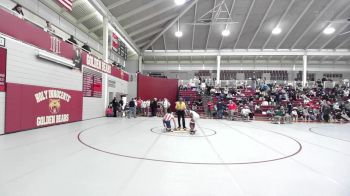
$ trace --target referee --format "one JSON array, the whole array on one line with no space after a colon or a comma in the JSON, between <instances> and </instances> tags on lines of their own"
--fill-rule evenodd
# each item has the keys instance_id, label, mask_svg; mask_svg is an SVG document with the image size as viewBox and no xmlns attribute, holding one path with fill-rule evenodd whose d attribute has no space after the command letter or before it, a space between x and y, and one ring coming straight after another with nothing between
<instances>
[{"instance_id":1,"label":"referee","mask_svg":"<svg viewBox=\"0 0 350 196\"><path fill-rule=\"evenodd\" d=\"M178 101L177 100L175 108L177 112L178 122L178 130L182 129L181 128L181 124L180 121L181 121L180 119L182 118L182 125L183 129L186 129L185 120L185 114L186 106L185 102L184 102L182 97L180 97Z\"/></svg>"}]
</instances>

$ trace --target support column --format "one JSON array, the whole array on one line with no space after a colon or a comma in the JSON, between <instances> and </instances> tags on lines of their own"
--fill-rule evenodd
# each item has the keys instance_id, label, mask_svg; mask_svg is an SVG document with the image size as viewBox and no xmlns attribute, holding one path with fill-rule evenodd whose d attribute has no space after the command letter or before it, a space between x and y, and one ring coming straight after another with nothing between
<instances>
[{"instance_id":1,"label":"support column","mask_svg":"<svg viewBox=\"0 0 350 196\"><path fill-rule=\"evenodd\" d=\"M143 71L142 70L142 64L143 58L140 54L139 56L138 63L138 69L139 73L143 74L142 73Z\"/></svg>"},{"instance_id":2,"label":"support column","mask_svg":"<svg viewBox=\"0 0 350 196\"><path fill-rule=\"evenodd\" d=\"M108 62L109 55L108 38L109 32L108 23L108 19L109 18L105 17L103 19L103 55L103 61ZM109 99L108 90L108 75L105 73L103 73L104 80L103 83L103 88L104 104L105 108L108 106L109 102L108 97Z\"/></svg>"},{"instance_id":3,"label":"support column","mask_svg":"<svg viewBox=\"0 0 350 196\"><path fill-rule=\"evenodd\" d=\"M307 78L307 55L304 55L303 58L303 69L302 80L302 84L304 88L306 86Z\"/></svg>"},{"instance_id":4,"label":"support column","mask_svg":"<svg viewBox=\"0 0 350 196\"><path fill-rule=\"evenodd\" d=\"M220 80L221 66L221 56L217 56L217 75L216 80L217 78L216 83L217 85L220 84Z\"/></svg>"},{"instance_id":5,"label":"support column","mask_svg":"<svg viewBox=\"0 0 350 196\"><path fill-rule=\"evenodd\" d=\"M108 48L109 48L108 45L108 38L109 32L108 23L108 19L109 18L105 17L103 19L103 60L106 62L108 62L109 53Z\"/></svg>"}]
</instances>

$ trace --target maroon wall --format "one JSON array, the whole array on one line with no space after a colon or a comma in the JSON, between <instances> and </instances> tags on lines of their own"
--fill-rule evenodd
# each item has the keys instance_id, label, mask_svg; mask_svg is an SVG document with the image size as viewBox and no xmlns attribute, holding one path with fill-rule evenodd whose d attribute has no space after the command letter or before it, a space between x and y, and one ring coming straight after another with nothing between
<instances>
[{"instance_id":1,"label":"maroon wall","mask_svg":"<svg viewBox=\"0 0 350 196\"><path fill-rule=\"evenodd\" d=\"M5 91L6 83L5 84L6 80L6 64L7 52L5 48L0 48L0 92L3 91Z\"/></svg>"},{"instance_id":2,"label":"maroon wall","mask_svg":"<svg viewBox=\"0 0 350 196\"><path fill-rule=\"evenodd\" d=\"M28 85L9 83L7 83L6 102L6 110L5 133L10 133L30 129L59 124L78 121L82 120L82 109L83 97L81 91L77 91L53 88Z\"/></svg>"},{"instance_id":3,"label":"maroon wall","mask_svg":"<svg viewBox=\"0 0 350 196\"><path fill-rule=\"evenodd\" d=\"M52 42L51 38L57 36L52 35L45 31L40 27L33 24L28 21L19 18L9 13L2 9L0 9L0 32L29 44L31 44L39 48L47 51L54 52L52 49ZM59 38L60 42L59 44L60 46L60 51L56 54L69 59L73 59L74 55L74 50L73 45L65 42ZM125 72L115 67L112 67L112 71L107 73L121 79L128 81L130 76ZM82 55L83 64L87 65L87 53L83 50ZM94 57L95 60L102 61L96 57ZM104 71L100 69L96 69L100 71ZM112 66L109 63L108 66ZM95 69L97 68L91 67Z\"/></svg>"},{"instance_id":4,"label":"maroon wall","mask_svg":"<svg viewBox=\"0 0 350 196\"><path fill-rule=\"evenodd\" d=\"M162 98L167 98L170 102L173 108L177 99L178 91L178 80L176 79L168 79L151 77L142 75L143 74L138 74L137 83L137 96L144 100L148 99L153 100L153 98L164 99Z\"/></svg>"}]
</instances>

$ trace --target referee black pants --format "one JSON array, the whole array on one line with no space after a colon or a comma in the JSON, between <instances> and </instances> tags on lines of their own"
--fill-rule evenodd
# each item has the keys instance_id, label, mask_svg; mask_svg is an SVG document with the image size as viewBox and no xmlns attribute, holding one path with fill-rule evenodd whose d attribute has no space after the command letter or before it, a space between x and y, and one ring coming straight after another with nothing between
<instances>
[{"instance_id":1,"label":"referee black pants","mask_svg":"<svg viewBox=\"0 0 350 196\"><path fill-rule=\"evenodd\" d=\"M180 124L181 121L181 117L182 119L182 126L185 130L186 127L185 122L185 112L183 111L177 111L178 123L178 127L181 127L181 122Z\"/></svg>"}]
</instances>

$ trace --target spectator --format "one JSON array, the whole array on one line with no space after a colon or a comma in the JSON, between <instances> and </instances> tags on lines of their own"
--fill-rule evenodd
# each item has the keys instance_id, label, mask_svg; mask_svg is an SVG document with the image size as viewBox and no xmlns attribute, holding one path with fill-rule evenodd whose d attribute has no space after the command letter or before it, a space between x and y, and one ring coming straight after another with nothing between
<instances>
[{"instance_id":1,"label":"spectator","mask_svg":"<svg viewBox=\"0 0 350 196\"><path fill-rule=\"evenodd\" d=\"M245 107L241 110L241 114L243 118L244 119L249 120L250 116L251 112L252 113L248 106L243 106Z\"/></svg>"},{"instance_id":2,"label":"spectator","mask_svg":"<svg viewBox=\"0 0 350 196\"><path fill-rule=\"evenodd\" d=\"M22 16L23 18L24 14L23 11L23 7L19 4L16 4L16 5L12 10L17 14Z\"/></svg>"},{"instance_id":3,"label":"spectator","mask_svg":"<svg viewBox=\"0 0 350 196\"><path fill-rule=\"evenodd\" d=\"M150 105L152 117L156 116L157 114L157 104L158 106L157 102L157 98L154 98L154 99Z\"/></svg>"},{"instance_id":4,"label":"spectator","mask_svg":"<svg viewBox=\"0 0 350 196\"><path fill-rule=\"evenodd\" d=\"M186 129L185 119L185 115L186 105L183 101L182 97L180 97L178 102L176 102L176 104L175 108L177 112L178 120L178 130L182 129L181 128L181 124L180 119L182 119L182 128L185 129Z\"/></svg>"},{"instance_id":5,"label":"spectator","mask_svg":"<svg viewBox=\"0 0 350 196\"><path fill-rule=\"evenodd\" d=\"M211 99L210 98L207 102L207 114L208 118L212 118L212 114L214 107L213 103Z\"/></svg>"},{"instance_id":6,"label":"spectator","mask_svg":"<svg viewBox=\"0 0 350 196\"><path fill-rule=\"evenodd\" d=\"M55 33L55 31L52 26L50 22L48 21L46 21L46 26L45 30L50 33L53 34Z\"/></svg>"},{"instance_id":7,"label":"spectator","mask_svg":"<svg viewBox=\"0 0 350 196\"><path fill-rule=\"evenodd\" d=\"M113 115L114 117L118 117L118 112L120 108L120 105L115 96L114 98L111 103L111 104L113 108Z\"/></svg>"},{"instance_id":8,"label":"spectator","mask_svg":"<svg viewBox=\"0 0 350 196\"><path fill-rule=\"evenodd\" d=\"M141 98L139 97L136 102L137 114L138 115L140 115L142 112L142 104L143 102Z\"/></svg>"},{"instance_id":9,"label":"spectator","mask_svg":"<svg viewBox=\"0 0 350 196\"><path fill-rule=\"evenodd\" d=\"M132 117L131 116L132 114L135 119L136 117L135 106L135 102L133 97L132 99L129 103L129 109L128 118Z\"/></svg>"},{"instance_id":10,"label":"spectator","mask_svg":"<svg viewBox=\"0 0 350 196\"><path fill-rule=\"evenodd\" d=\"M170 107L171 105L167 98L164 98L163 105L163 109L164 113L166 113Z\"/></svg>"},{"instance_id":11,"label":"spectator","mask_svg":"<svg viewBox=\"0 0 350 196\"><path fill-rule=\"evenodd\" d=\"M82 48L90 53L91 51L91 50L88 44L87 43L84 43L83 47L82 45Z\"/></svg>"},{"instance_id":12,"label":"spectator","mask_svg":"<svg viewBox=\"0 0 350 196\"><path fill-rule=\"evenodd\" d=\"M75 39L73 35L70 35L70 37L67 41L69 42L67 43L72 43L76 45L77 45L77 41Z\"/></svg>"},{"instance_id":13,"label":"spectator","mask_svg":"<svg viewBox=\"0 0 350 196\"><path fill-rule=\"evenodd\" d=\"M142 100L141 107L141 111L143 116L148 116L147 105L147 101L149 100L144 100L143 102Z\"/></svg>"},{"instance_id":14,"label":"spectator","mask_svg":"<svg viewBox=\"0 0 350 196\"><path fill-rule=\"evenodd\" d=\"M227 104L228 110L228 117L229 115L228 119L230 120L234 120L234 116L236 112L237 108L237 105L231 100L230 99L228 106Z\"/></svg>"},{"instance_id":15,"label":"spectator","mask_svg":"<svg viewBox=\"0 0 350 196\"><path fill-rule=\"evenodd\" d=\"M217 117L220 119L224 118L223 117L224 104L222 103L221 99L219 99L217 105L216 103L217 111Z\"/></svg>"}]
</instances>

